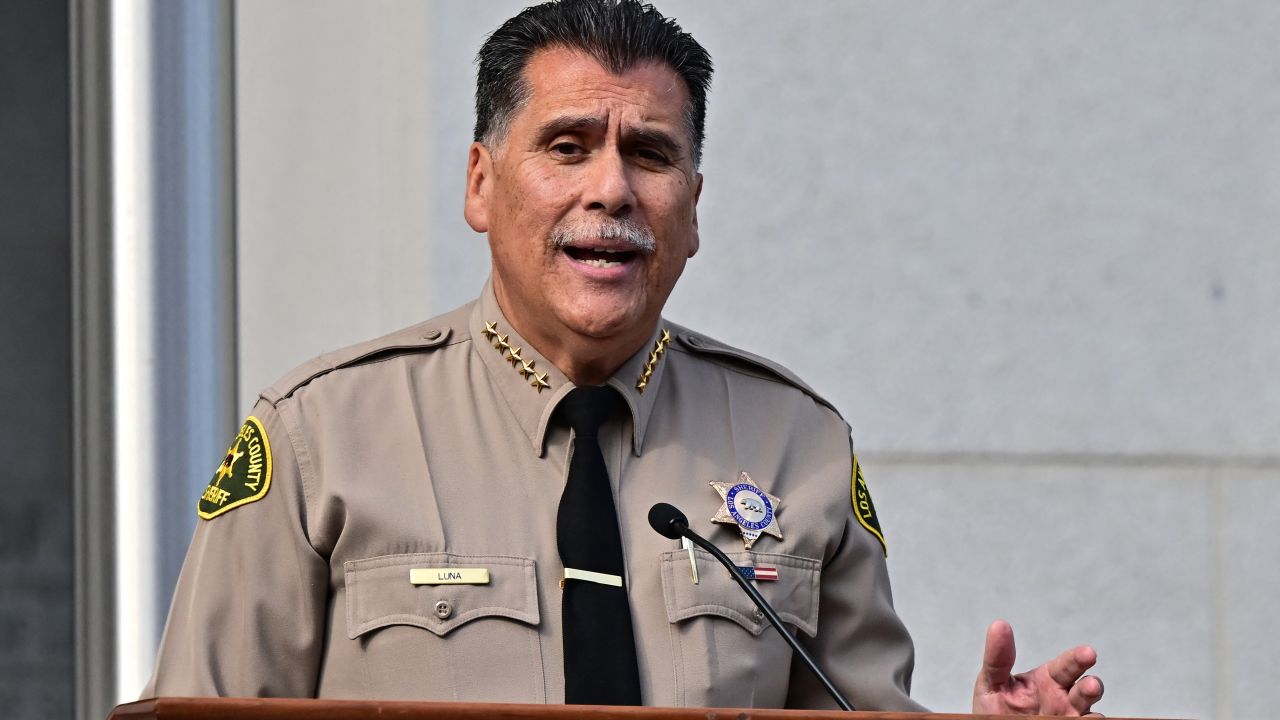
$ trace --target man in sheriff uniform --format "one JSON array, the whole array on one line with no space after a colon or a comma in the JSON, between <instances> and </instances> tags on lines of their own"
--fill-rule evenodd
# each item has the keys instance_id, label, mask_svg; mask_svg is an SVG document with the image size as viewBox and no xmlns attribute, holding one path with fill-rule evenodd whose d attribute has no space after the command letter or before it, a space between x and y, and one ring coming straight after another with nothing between
<instances>
[{"instance_id":1,"label":"man in sheriff uniform","mask_svg":"<svg viewBox=\"0 0 1280 720\"><path fill-rule=\"evenodd\" d=\"M148 695L220 695L532 702L605 702L679 706L833 707L831 699L711 557L653 532L645 518L653 503L670 502L686 510L693 528L729 553L859 709L921 710L908 696L913 654L910 638L893 610L883 536L843 420L830 405L783 368L663 319L661 309L699 241L696 207L703 180L698 168L711 61L696 41L650 7L610 0L568 0L527 9L493 34L480 52L476 139L470 150L464 215L475 231L489 234L493 272L478 301L405 330L312 360L264 391L198 503L200 522L180 579ZM1100 680L1083 674L1096 658L1089 647L1075 648L1029 673L1013 676L1013 632L998 622L991 629L973 704L977 712L1087 713L1103 693Z\"/></svg>"}]
</instances>

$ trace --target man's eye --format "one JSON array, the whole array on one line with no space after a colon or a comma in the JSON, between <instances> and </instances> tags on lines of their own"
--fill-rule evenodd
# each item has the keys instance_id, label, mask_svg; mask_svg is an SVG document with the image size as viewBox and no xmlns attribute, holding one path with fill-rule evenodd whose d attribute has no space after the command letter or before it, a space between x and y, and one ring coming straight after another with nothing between
<instances>
[{"instance_id":1,"label":"man's eye","mask_svg":"<svg viewBox=\"0 0 1280 720\"><path fill-rule=\"evenodd\" d=\"M638 148L635 152L636 156L646 162L656 164L667 164L668 160L665 154L657 150L650 148Z\"/></svg>"},{"instance_id":2,"label":"man's eye","mask_svg":"<svg viewBox=\"0 0 1280 720\"><path fill-rule=\"evenodd\" d=\"M565 141L556 143L551 146L551 151L555 154L563 156L575 156L583 153L584 149L575 143Z\"/></svg>"}]
</instances>

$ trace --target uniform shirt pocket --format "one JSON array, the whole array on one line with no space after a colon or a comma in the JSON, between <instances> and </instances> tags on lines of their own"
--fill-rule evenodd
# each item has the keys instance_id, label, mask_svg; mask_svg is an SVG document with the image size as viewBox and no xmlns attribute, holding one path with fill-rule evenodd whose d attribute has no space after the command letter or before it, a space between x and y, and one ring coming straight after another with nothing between
<instances>
[{"instance_id":1,"label":"uniform shirt pocket","mask_svg":"<svg viewBox=\"0 0 1280 720\"><path fill-rule=\"evenodd\" d=\"M714 615L732 620L757 637L769 626L768 621L722 565L702 550L696 550L700 583L693 585L687 551L664 552L662 560L664 597L669 622L675 623L702 615ZM783 620L811 638L817 634L820 563L813 559L781 554L742 552L726 554L739 566L766 567L777 568L778 580L756 581L756 588L775 609Z\"/></svg>"},{"instance_id":2,"label":"uniform shirt pocket","mask_svg":"<svg viewBox=\"0 0 1280 720\"><path fill-rule=\"evenodd\" d=\"M782 707L786 697L792 651L769 627L769 622L723 567L706 552L696 549L699 583L692 582L688 551L664 552L661 558L663 591L668 619L674 630L680 705L747 707ZM777 580L755 580L755 586L784 622L805 636L817 636L821 563L814 559L775 553L739 552L727 554L736 565L775 568Z\"/></svg>"},{"instance_id":3,"label":"uniform shirt pocket","mask_svg":"<svg viewBox=\"0 0 1280 720\"><path fill-rule=\"evenodd\" d=\"M539 629L540 617L534 560L508 556L462 555L441 552L394 555L344 562L346 642L331 645L321 675L321 696L443 701L546 703L546 682ZM431 578L452 568L487 569L488 584L412 584L411 571L417 569Z\"/></svg>"},{"instance_id":4,"label":"uniform shirt pocket","mask_svg":"<svg viewBox=\"0 0 1280 720\"><path fill-rule=\"evenodd\" d=\"M486 617L504 617L535 626L540 623L534 560L502 556L457 555L449 553L422 553L379 557L345 562L344 567L347 596L347 615L348 637L354 639L367 632L391 625L407 625L422 628L442 637L470 621ZM447 568L486 568L489 573L489 582L485 584L414 585L409 582L412 569L443 569Z\"/></svg>"}]
</instances>

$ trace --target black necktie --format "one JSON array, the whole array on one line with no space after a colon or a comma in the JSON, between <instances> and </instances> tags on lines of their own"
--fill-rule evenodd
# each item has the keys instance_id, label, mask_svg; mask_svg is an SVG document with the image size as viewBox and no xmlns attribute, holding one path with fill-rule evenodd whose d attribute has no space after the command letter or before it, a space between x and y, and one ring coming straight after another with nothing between
<instances>
[{"instance_id":1,"label":"black necktie","mask_svg":"<svg viewBox=\"0 0 1280 720\"><path fill-rule=\"evenodd\" d=\"M622 546L611 486L597 436L598 428L622 401L616 390L606 387L579 387L569 392L556 411L575 430L567 481L560 503L557 521L557 544L566 575L563 586L562 611L564 645L565 703L570 704L639 705L641 701L635 646L626 588L621 584L624 571Z\"/></svg>"}]
</instances>

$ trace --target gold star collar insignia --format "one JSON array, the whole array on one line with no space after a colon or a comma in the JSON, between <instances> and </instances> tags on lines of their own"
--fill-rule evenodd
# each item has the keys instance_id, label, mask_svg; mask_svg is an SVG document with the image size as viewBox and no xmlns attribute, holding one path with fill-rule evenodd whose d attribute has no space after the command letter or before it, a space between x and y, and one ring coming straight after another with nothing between
<instances>
[{"instance_id":1,"label":"gold star collar insignia","mask_svg":"<svg viewBox=\"0 0 1280 720\"><path fill-rule=\"evenodd\" d=\"M647 387L650 379L667 348L671 344L672 338L668 330L664 328L653 349L649 354L641 374L636 383L636 390L642 394Z\"/></svg>"},{"instance_id":2,"label":"gold star collar insignia","mask_svg":"<svg viewBox=\"0 0 1280 720\"><path fill-rule=\"evenodd\" d=\"M530 385L536 389L540 393L544 389L548 389L552 386L547 382L548 378L548 373L534 373L530 381Z\"/></svg>"},{"instance_id":3,"label":"gold star collar insignia","mask_svg":"<svg viewBox=\"0 0 1280 720\"><path fill-rule=\"evenodd\" d=\"M781 499L764 491L743 471L736 482L713 481L709 483L720 495L723 502L711 520L715 523L733 524L738 526L746 549L750 550L757 539L763 534L769 534L782 541L783 536L777 517Z\"/></svg>"},{"instance_id":4,"label":"gold star collar insignia","mask_svg":"<svg viewBox=\"0 0 1280 720\"><path fill-rule=\"evenodd\" d=\"M522 378L528 379L535 374L534 367L534 362L521 360L521 367L517 369Z\"/></svg>"},{"instance_id":5,"label":"gold star collar insignia","mask_svg":"<svg viewBox=\"0 0 1280 720\"><path fill-rule=\"evenodd\" d=\"M482 336L493 343L493 347L498 350L504 361L510 363L513 369L539 393L544 389L550 389L549 373L535 371L536 360L525 360L522 356L523 348L511 345L510 336L499 333L497 322L485 322L484 328L481 332Z\"/></svg>"}]
</instances>

